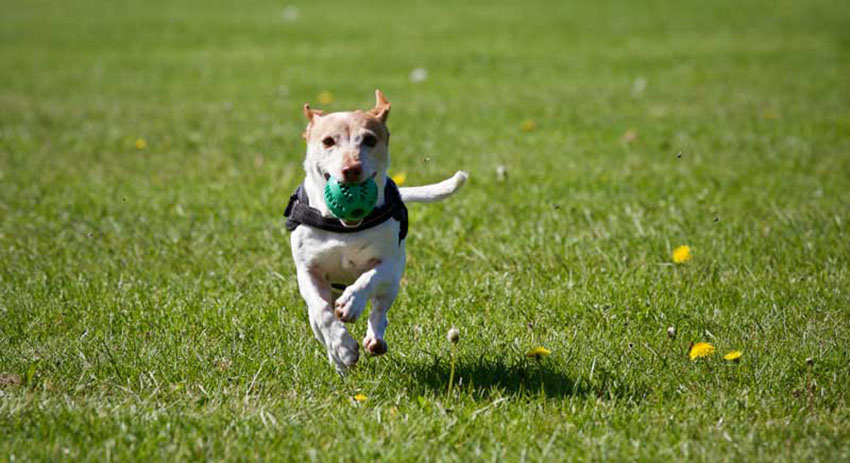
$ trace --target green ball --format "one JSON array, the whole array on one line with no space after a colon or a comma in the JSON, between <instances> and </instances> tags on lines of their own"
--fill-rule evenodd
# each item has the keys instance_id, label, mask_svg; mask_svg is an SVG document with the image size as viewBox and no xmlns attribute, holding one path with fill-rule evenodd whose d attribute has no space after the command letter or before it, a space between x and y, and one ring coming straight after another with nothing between
<instances>
[{"instance_id":1,"label":"green ball","mask_svg":"<svg viewBox=\"0 0 850 463\"><path fill-rule=\"evenodd\" d=\"M353 222L362 219L370 214L377 203L378 189L376 182L371 178L359 184L343 184L338 182L335 178L331 177L327 182L324 191L324 196L326 204L334 216L345 221Z\"/></svg>"}]
</instances>

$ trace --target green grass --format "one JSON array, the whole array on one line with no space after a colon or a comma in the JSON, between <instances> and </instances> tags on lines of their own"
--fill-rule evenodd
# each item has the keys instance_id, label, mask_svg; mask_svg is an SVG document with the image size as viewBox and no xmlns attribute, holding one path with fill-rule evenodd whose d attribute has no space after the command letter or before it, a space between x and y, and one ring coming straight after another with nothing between
<instances>
[{"instance_id":1,"label":"green grass","mask_svg":"<svg viewBox=\"0 0 850 463\"><path fill-rule=\"evenodd\" d=\"M842 1L584 2L374 3L370 7L304 1L294 22L284 19L284 4L269 2L3 2L0 23L0 374L0 461L663 461L850 461L850 292L850 10ZM390 316L388 356L363 361L349 377L339 378L311 333L297 287L281 212L302 175L301 104L331 90L330 110L370 107L376 86L391 99L393 171L407 171L409 184L432 182L465 168L472 178L461 194L440 205L412 205L407 274ZM450 347L444 335L452 325L461 328L455 394L447 398ZM704 363L687 360L688 344L712 341L719 353ZM694 260L676 267L669 256L680 243L693 246ZM523 354L539 344L553 353L537 364ZM745 353L739 364L724 363L719 356L734 348ZM412 84L409 73L425 67L429 79ZM497 181L496 165L507 168L508 182ZM365 331L363 321L352 327L359 340ZM369 396L361 405L350 399L357 392ZM535 121L535 131L520 130L525 120Z\"/></svg>"}]
</instances>

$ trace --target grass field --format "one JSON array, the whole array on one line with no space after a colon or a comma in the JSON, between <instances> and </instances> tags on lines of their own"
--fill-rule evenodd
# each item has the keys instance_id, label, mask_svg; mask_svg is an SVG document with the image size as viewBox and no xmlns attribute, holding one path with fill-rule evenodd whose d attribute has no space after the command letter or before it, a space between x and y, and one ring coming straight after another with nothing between
<instances>
[{"instance_id":1,"label":"grass field","mask_svg":"<svg viewBox=\"0 0 850 463\"><path fill-rule=\"evenodd\" d=\"M850 461L850 26L850 8L842 1L586 2L371 2L369 7L348 3L45 1L3 2L0 17L0 461L770 461ZM412 205L407 272L390 317L388 356L363 359L352 375L338 377L311 332L296 283L282 213L289 195L301 179L303 103L330 110L370 107L377 87L392 101L392 173L406 172L408 185L437 181L462 168L472 175L462 193L443 204ZM460 328L455 393L447 395L451 349L445 335L451 326ZM701 340L717 346L715 356L690 362L687 347ZM684 243L693 249L692 260L676 266L671 251ZM539 345L552 355L535 361L524 354ZM744 354L737 364L721 358L735 348ZM410 80L417 67L428 72L425 81ZM352 328L359 340L366 329L363 320Z\"/></svg>"}]
</instances>

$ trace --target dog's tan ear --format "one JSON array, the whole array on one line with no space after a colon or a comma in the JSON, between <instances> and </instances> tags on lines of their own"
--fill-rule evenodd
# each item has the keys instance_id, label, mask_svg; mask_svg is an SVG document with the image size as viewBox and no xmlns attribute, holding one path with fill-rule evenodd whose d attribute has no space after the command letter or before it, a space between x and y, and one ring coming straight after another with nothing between
<instances>
[{"instance_id":1,"label":"dog's tan ear","mask_svg":"<svg viewBox=\"0 0 850 463\"><path fill-rule=\"evenodd\" d=\"M303 115L307 118L309 122L312 122L315 116L322 116L326 113L321 110L315 110L310 107L309 103L305 103L303 107Z\"/></svg>"},{"instance_id":2,"label":"dog's tan ear","mask_svg":"<svg viewBox=\"0 0 850 463\"><path fill-rule=\"evenodd\" d=\"M375 93L376 97L376 102L375 107L369 110L369 115L370 114L379 119L385 124L391 108L391 104L380 90L376 89Z\"/></svg>"},{"instance_id":3,"label":"dog's tan ear","mask_svg":"<svg viewBox=\"0 0 850 463\"><path fill-rule=\"evenodd\" d=\"M309 135L309 132L313 124L315 116L323 116L325 113L321 110L315 110L310 107L308 102L303 107L303 112L304 116L308 119L308 124L305 130L302 134L303 139L307 139Z\"/></svg>"}]
</instances>

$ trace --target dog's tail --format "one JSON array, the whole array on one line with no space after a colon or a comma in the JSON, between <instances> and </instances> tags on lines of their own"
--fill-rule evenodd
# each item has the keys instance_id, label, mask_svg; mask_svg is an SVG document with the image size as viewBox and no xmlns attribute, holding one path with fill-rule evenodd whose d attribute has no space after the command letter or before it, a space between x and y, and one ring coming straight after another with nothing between
<instances>
[{"instance_id":1,"label":"dog's tail","mask_svg":"<svg viewBox=\"0 0 850 463\"><path fill-rule=\"evenodd\" d=\"M463 171L458 171L450 178L438 183L421 186L399 188L402 199L405 203L424 202L433 202L442 200L452 195L464 184L468 177L467 173Z\"/></svg>"}]
</instances>

